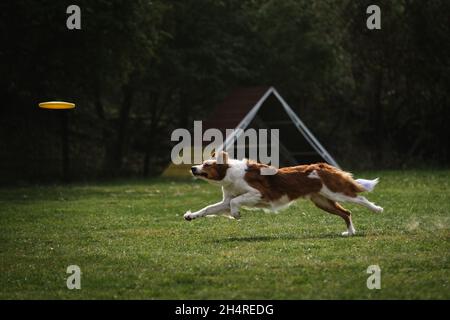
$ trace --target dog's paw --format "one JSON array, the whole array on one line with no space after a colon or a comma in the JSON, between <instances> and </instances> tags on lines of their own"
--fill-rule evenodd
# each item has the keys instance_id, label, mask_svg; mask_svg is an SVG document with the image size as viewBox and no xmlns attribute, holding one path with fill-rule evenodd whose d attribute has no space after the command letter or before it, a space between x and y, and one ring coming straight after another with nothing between
<instances>
[{"instance_id":1,"label":"dog's paw","mask_svg":"<svg viewBox=\"0 0 450 320\"><path fill-rule=\"evenodd\" d=\"M350 231L344 231L346 232L342 232L341 235L347 237L352 236L356 234L356 231L348 232Z\"/></svg>"},{"instance_id":2,"label":"dog's paw","mask_svg":"<svg viewBox=\"0 0 450 320\"><path fill-rule=\"evenodd\" d=\"M235 212L237 213L229 213L231 214L227 216L231 219L237 220L240 220L241 217L240 212Z\"/></svg>"},{"instance_id":3,"label":"dog's paw","mask_svg":"<svg viewBox=\"0 0 450 320\"><path fill-rule=\"evenodd\" d=\"M190 221L194 219L192 215L191 211L187 211L184 215L185 216L183 216L186 221Z\"/></svg>"}]
</instances>

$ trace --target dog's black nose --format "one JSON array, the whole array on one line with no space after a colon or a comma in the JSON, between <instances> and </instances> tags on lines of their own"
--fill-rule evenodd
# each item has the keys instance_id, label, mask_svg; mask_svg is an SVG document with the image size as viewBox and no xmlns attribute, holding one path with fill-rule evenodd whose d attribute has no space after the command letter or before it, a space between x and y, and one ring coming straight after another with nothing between
<instances>
[{"instance_id":1,"label":"dog's black nose","mask_svg":"<svg viewBox=\"0 0 450 320\"><path fill-rule=\"evenodd\" d=\"M194 175L196 173L197 169L196 167L191 167L191 171Z\"/></svg>"}]
</instances>

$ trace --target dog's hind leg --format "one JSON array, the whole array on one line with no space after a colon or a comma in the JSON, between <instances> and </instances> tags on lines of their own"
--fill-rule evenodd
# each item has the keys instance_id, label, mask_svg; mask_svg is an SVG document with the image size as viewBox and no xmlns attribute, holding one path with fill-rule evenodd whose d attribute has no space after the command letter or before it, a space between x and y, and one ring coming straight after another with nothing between
<instances>
[{"instance_id":1,"label":"dog's hind leg","mask_svg":"<svg viewBox=\"0 0 450 320\"><path fill-rule=\"evenodd\" d=\"M383 212L383 208L379 206L378 206L371 202L363 196L360 196L355 194L351 196L340 193L333 192L326 188L324 188L324 189L320 191L320 194L325 197L332 200L332 201L347 202L358 204L363 206L369 209L374 212L379 213Z\"/></svg>"},{"instance_id":2,"label":"dog's hind leg","mask_svg":"<svg viewBox=\"0 0 450 320\"><path fill-rule=\"evenodd\" d=\"M381 207L376 205L363 196L357 196L353 197L345 196L341 196L343 197L341 200L341 201L353 203L363 206L376 213L380 213L383 212L384 209Z\"/></svg>"},{"instance_id":3,"label":"dog's hind leg","mask_svg":"<svg viewBox=\"0 0 450 320\"><path fill-rule=\"evenodd\" d=\"M383 212L384 209L381 207L376 205L363 196L358 196L355 198L352 199L354 200L348 200L351 202L364 206L374 212L379 213Z\"/></svg>"},{"instance_id":4,"label":"dog's hind leg","mask_svg":"<svg viewBox=\"0 0 450 320\"><path fill-rule=\"evenodd\" d=\"M332 214L337 215L344 219L347 227L347 231L343 232L342 235L346 236L355 235L356 231L353 225L350 211L344 208L338 203L318 194L313 194L310 198L313 203L319 208Z\"/></svg>"}]
</instances>

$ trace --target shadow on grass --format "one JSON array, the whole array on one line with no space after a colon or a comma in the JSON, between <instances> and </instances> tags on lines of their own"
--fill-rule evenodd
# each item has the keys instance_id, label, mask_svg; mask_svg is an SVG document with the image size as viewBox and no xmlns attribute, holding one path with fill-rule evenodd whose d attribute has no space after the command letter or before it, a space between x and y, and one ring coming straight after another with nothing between
<instances>
[{"instance_id":1,"label":"shadow on grass","mask_svg":"<svg viewBox=\"0 0 450 320\"><path fill-rule=\"evenodd\" d=\"M257 236L230 237L219 239L211 240L215 243L234 242L264 242L280 240L304 240L327 239L344 239L348 238L337 233L328 233L326 234L320 234L290 235L275 235L261 236L255 235ZM351 238L358 237L365 237L365 233L358 233L355 235Z\"/></svg>"}]
</instances>

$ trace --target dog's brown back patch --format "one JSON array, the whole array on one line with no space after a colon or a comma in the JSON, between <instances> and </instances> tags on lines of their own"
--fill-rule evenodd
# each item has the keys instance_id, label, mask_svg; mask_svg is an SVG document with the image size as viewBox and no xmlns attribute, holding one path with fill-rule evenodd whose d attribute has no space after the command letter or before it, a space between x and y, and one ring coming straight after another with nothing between
<instances>
[{"instance_id":1,"label":"dog's brown back patch","mask_svg":"<svg viewBox=\"0 0 450 320\"><path fill-rule=\"evenodd\" d=\"M257 163L249 162L247 171L244 178L250 186L257 189L261 192L263 200L272 201L279 199L283 196L288 196L289 200L293 200L306 195L318 192L322 186L321 180L308 178L308 174L312 171L306 166L287 167L278 169L275 175L260 175L260 169L268 166Z\"/></svg>"},{"instance_id":2,"label":"dog's brown back patch","mask_svg":"<svg viewBox=\"0 0 450 320\"><path fill-rule=\"evenodd\" d=\"M352 197L356 196L356 193L364 191L362 187L355 182L350 174L325 163L287 167L278 169L276 175L260 175L260 169L269 166L254 162L248 161L248 168L244 178L250 186L260 191L264 200L269 201L273 201L279 199L283 196L287 196L291 201L310 194L318 193L324 183L332 192L339 192ZM319 178L307 177L315 170Z\"/></svg>"}]
</instances>

